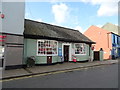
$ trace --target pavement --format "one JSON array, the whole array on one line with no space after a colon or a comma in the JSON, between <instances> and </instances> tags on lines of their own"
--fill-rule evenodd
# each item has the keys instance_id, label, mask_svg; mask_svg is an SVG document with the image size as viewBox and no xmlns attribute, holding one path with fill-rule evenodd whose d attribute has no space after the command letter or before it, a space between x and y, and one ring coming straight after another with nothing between
<instances>
[{"instance_id":1,"label":"pavement","mask_svg":"<svg viewBox=\"0 0 120 90\"><path fill-rule=\"evenodd\" d=\"M0 69L1 72L2 70L2 78L0 77L2 79L7 79L19 77L34 75L46 73L53 72L68 70L80 68L84 68L96 66L105 65L115 64L118 63L118 60L103 60L105 61L100 61L86 62L75 62L77 63L71 62L65 62L61 64L50 65L42 66L35 66L27 68L14 69L8 70L4 70Z\"/></svg>"}]
</instances>

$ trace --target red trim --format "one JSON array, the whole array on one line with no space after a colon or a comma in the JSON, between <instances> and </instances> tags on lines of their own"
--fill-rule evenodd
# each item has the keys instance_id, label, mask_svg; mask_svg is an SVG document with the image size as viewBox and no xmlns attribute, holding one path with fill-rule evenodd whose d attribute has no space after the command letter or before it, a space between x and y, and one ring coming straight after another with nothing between
<instances>
[{"instance_id":1,"label":"red trim","mask_svg":"<svg viewBox=\"0 0 120 90\"><path fill-rule=\"evenodd\" d=\"M0 35L0 38L6 38L7 36Z\"/></svg>"}]
</instances>

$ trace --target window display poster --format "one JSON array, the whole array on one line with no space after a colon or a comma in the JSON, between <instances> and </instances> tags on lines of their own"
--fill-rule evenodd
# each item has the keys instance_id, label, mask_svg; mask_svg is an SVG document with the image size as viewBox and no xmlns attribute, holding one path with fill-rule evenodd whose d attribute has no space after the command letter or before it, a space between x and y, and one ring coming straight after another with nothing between
<instances>
[{"instance_id":1,"label":"window display poster","mask_svg":"<svg viewBox=\"0 0 120 90\"><path fill-rule=\"evenodd\" d=\"M62 48L58 48L58 56L62 56Z\"/></svg>"}]
</instances>

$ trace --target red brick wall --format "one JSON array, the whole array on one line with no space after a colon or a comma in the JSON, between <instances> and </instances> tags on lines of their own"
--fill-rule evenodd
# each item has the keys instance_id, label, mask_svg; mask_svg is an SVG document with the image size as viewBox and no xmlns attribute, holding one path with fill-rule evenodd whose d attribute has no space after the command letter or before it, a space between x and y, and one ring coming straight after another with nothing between
<instances>
[{"instance_id":1,"label":"red brick wall","mask_svg":"<svg viewBox=\"0 0 120 90\"><path fill-rule=\"evenodd\" d=\"M95 47L96 48L93 50L98 51L101 49L99 48L103 48L104 52L104 59L110 59L110 49L112 49L112 43L111 39L112 41L111 34L107 34L110 33L108 31L95 26L90 26L92 27L88 28L88 30L85 30L87 31L83 34L85 35L93 41L96 42Z\"/></svg>"}]
</instances>

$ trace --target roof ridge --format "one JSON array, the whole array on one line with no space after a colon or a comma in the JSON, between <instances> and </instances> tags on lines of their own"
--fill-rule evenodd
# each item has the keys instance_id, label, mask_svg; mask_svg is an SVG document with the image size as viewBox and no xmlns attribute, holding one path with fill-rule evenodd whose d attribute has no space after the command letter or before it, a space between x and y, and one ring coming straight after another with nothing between
<instances>
[{"instance_id":1,"label":"roof ridge","mask_svg":"<svg viewBox=\"0 0 120 90\"><path fill-rule=\"evenodd\" d=\"M52 26L56 27L63 28L67 30L69 30L76 31L82 33L80 31L70 28L60 26L56 25L48 24L50 23L41 22L29 19L24 19L27 20L38 23L40 23Z\"/></svg>"},{"instance_id":2,"label":"roof ridge","mask_svg":"<svg viewBox=\"0 0 120 90\"><path fill-rule=\"evenodd\" d=\"M92 25L88 28L92 27L92 26L103 30L107 31L109 30L103 29L101 26L101 28L95 25Z\"/></svg>"},{"instance_id":3,"label":"roof ridge","mask_svg":"<svg viewBox=\"0 0 120 90\"><path fill-rule=\"evenodd\" d=\"M116 27L120 27L120 26L109 22L108 22L101 27L103 27L107 25L111 25L109 24L116 26Z\"/></svg>"}]
</instances>

